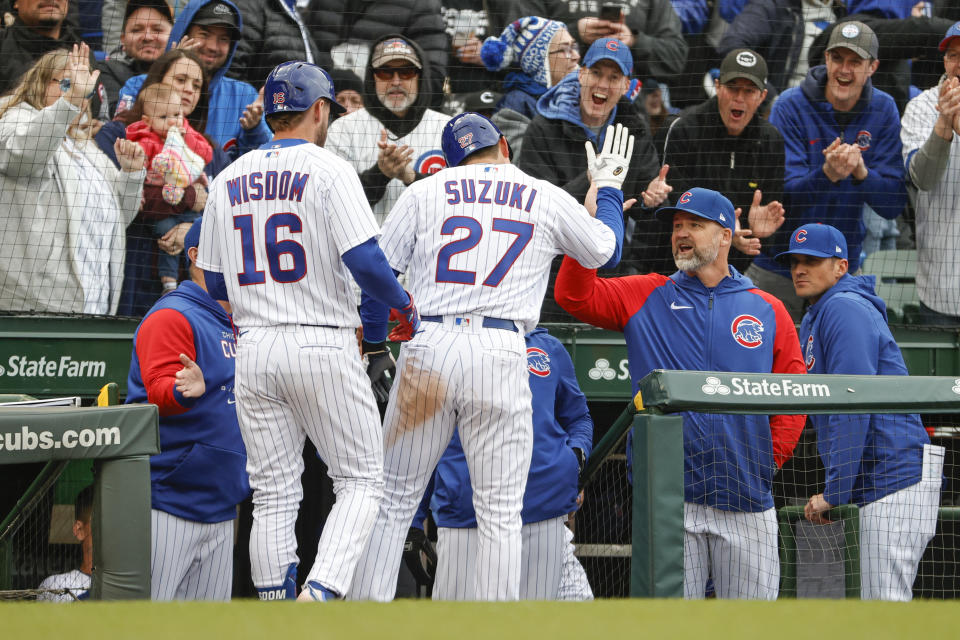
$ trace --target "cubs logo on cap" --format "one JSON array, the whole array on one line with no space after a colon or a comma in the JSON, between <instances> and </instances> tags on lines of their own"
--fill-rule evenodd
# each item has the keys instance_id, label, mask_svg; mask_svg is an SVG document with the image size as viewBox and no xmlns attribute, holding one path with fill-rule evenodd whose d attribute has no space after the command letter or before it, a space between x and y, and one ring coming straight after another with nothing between
<instances>
[{"instance_id":1,"label":"cubs logo on cap","mask_svg":"<svg viewBox=\"0 0 960 640\"><path fill-rule=\"evenodd\" d=\"M762 345L764 327L762 322L754 316L747 314L737 315L731 325L731 332L735 341L742 346L749 349L754 349Z\"/></svg>"},{"instance_id":2,"label":"cubs logo on cap","mask_svg":"<svg viewBox=\"0 0 960 640\"><path fill-rule=\"evenodd\" d=\"M622 45L620 41L614 38L602 38L593 42L584 57L583 63L586 68L590 68L602 60L609 60L615 63L620 69L625 76L629 76L633 70L633 57L628 48Z\"/></svg>"},{"instance_id":3,"label":"cubs logo on cap","mask_svg":"<svg viewBox=\"0 0 960 640\"><path fill-rule=\"evenodd\" d=\"M665 220L677 212L682 211L715 222L734 232L736 221L734 207L728 198L716 191L697 187L683 193L678 200L676 206L661 207L654 214L659 218Z\"/></svg>"},{"instance_id":4,"label":"cubs logo on cap","mask_svg":"<svg viewBox=\"0 0 960 640\"><path fill-rule=\"evenodd\" d=\"M819 223L811 223L799 227L791 236L789 250L778 254L774 259L784 262L792 255L806 255L825 258L832 257L848 259L846 240L841 232L833 226Z\"/></svg>"}]
</instances>

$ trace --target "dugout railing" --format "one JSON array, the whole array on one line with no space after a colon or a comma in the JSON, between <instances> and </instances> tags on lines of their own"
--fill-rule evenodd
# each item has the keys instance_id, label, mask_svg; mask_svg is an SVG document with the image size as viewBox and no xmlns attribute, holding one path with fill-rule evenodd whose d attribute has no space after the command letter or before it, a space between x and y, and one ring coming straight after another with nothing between
<instances>
[{"instance_id":1,"label":"dugout railing","mask_svg":"<svg viewBox=\"0 0 960 640\"><path fill-rule=\"evenodd\" d=\"M682 417L673 414L683 411L734 414L951 414L960 413L960 378L939 376L869 376L749 374L728 372L675 371L657 370L644 377L634 400L596 446L584 471L585 485L589 485L603 463L632 427L633 494L632 499L632 556L629 594L634 597L682 597L683 572L683 448ZM830 517L850 524L844 531L845 594L849 597L859 597L858 510L854 505L839 505L830 512ZM788 506L780 509L781 596L796 596L796 544L791 525L803 517L802 507ZM940 507L940 521L960 520L960 507Z\"/></svg>"},{"instance_id":2,"label":"dugout railing","mask_svg":"<svg viewBox=\"0 0 960 640\"><path fill-rule=\"evenodd\" d=\"M48 463L13 511L0 523L0 540L15 529L28 501L55 480L64 463L73 460L94 460L93 551L93 569L90 598L96 600L150 599L150 506L151 502L149 456L160 452L157 406L145 404L77 408L0 406L0 465L39 462ZM104 404L116 405L118 388L112 384L105 392Z\"/></svg>"}]
</instances>

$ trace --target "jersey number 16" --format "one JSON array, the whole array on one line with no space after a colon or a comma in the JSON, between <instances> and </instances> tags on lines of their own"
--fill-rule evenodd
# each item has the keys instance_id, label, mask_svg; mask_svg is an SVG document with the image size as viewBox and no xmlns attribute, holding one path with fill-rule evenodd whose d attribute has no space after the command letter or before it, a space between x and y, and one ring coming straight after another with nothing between
<instances>
[{"instance_id":1,"label":"jersey number 16","mask_svg":"<svg viewBox=\"0 0 960 640\"><path fill-rule=\"evenodd\" d=\"M302 245L294 240L278 240L278 229L285 227L293 234L302 233L302 221L295 213L275 213L264 222L263 239L270 275L273 280L280 283L291 283L299 281L306 275L307 269L306 251ZM266 280L265 272L258 269L255 246L257 240L252 215L234 215L234 229L240 232L241 245L244 269L237 275L240 286L263 284ZM289 256L292 266L284 268L280 265L283 254Z\"/></svg>"}]
</instances>

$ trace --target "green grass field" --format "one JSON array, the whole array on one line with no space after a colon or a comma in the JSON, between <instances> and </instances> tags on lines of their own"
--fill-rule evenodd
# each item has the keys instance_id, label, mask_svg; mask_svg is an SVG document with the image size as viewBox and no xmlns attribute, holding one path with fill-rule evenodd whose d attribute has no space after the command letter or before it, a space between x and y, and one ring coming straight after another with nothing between
<instances>
[{"instance_id":1,"label":"green grass field","mask_svg":"<svg viewBox=\"0 0 960 640\"><path fill-rule=\"evenodd\" d=\"M955 637L960 623L960 612L955 601L918 601L906 604L850 601L783 601L775 603L715 601L689 602L674 600L624 600L587 603L546 603L532 602L508 604L400 602L383 605L368 603L291 604L242 601L225 604L189 603L94 603L58 605L39 603L0 603L0 637L10 640L112 638L145 640L190 638L242 640L298 640L317 638L424 640L430 638L495 640L502 637L541 640L572 637L617 640L629 638L701 638L705 640L764 638L779 640L790 638L840 638L844 640L889 638L927 640Z\"/></svg>"}]
</instances>

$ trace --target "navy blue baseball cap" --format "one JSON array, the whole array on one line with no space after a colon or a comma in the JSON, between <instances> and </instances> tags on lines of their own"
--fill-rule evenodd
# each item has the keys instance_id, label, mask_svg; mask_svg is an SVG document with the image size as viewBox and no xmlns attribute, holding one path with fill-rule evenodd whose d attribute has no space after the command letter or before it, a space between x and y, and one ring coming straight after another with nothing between
<instances>
[{"instance_id":1,"label":"navy blue baseball cap","mask_svg":"<svg viewBox=\"0 0 960 640\"><path fill-rule=\"evenodd\" d=\"M188 249L198 247L201 228L202 217L198 217L184 236L184 252L186 253Z\"/></svg>"},{"instance_id":2,"label":"navy blue baseball cap","mask_svg":"<svg viewBox=\"0 0 960 640\"><path fill-rule=\"evenodd\" d=\"M717 191L701 188L693 188L683 193L678 199L676 206L662 207L655 212L656 217L667 221L667 215L671 216L677 212L682 211L713 221L735 232L736 218L734 208L730 200Z\"/></svg>"},{"instance_id":3,"label":"navy blue baseball cap","mask_svg":"<svg viewBox=\"0 0 960 640\"><path fill-rule=\"evenodd\" d=\"M946 50L951 40L956 37L960 37L960 22L956 22L948 29L944 37L939 44L939 50L942 52Z\"/></svg>"},{"instance_id":4,"label":"navy blue baseball cap","mask_svg":"<svg viewBox=\"0 0 960 640\"><path fill-rule=\"evenodd\" d=\"M833 226L819 223L810 223L800 227L792 234L790 239L789 250L779 254L774 258L779 261L784 261L791 255L806 255L824 258L833 257L847 259L848 255L847 243L842 233Z\"/></svg>"},{"instance_id":5,"label":"navy blue baseball cap","mask_svg":"<svg viewBox=\"0 0 960 640\"><path fill-rule=\"evenodd\" d=\"M589 48L584 58L583 63L585 67L589 68L593 66L601 60L611 60L617 64L625 76L630 76L633 69L633 59L629 47L625 44L614 38L603 38L595 41Z\"/></svg>"}]
</instances>

